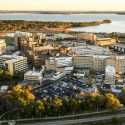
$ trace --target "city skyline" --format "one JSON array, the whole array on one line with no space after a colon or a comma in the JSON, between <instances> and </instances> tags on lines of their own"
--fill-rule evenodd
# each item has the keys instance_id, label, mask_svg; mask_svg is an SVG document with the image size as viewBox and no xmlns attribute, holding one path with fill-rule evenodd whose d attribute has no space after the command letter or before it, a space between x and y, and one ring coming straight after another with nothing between
<instances>
[{"instance_id":1,"label":"city skyline","mask_svg":"<svg viewBox=\"0 0 125 125\"><path fill-rule=\"evenodd\" d=\"M50 2L50 0L3 0L5 1L0 1L0 5L2 5L0 9L1 10L28 10L45 11L125 11L124 4L125 6L125 1L123 0L105 0L93 0L95 1L89 0L86 1L82 0L54 0Z\"/></svg>"}]
</instances>

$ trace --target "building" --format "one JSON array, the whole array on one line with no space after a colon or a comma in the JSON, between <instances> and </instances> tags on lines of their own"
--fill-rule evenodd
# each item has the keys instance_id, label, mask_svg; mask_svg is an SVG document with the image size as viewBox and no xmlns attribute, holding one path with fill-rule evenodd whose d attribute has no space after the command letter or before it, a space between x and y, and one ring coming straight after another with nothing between
<instances>
[{"instance_id":1,"label":"building","mask_svg":"<svg viewBox=\"0 0 125 125\"><path fill-rule=\"evenodd\" d=\"M115 72L116 74L115 67L114 66L108 65L107 67L106 65L105 74L105 84L115 84Z\"/></svg>"},{"instance_id":2,"label":"building","mask_svg":"<svg viewBox=\"0 0 125 125\"><path fill-rule=\"evenodd\" d=\"M104 38L98 37L94 34L88 33L80 33L79 35L78 33L78 38L82 39L88 42L92 43L96 45L102 46L106 46L115 45L116 43L116 39L108 38Z\"/></svg>"},{"instance_id":3,"label":"building","mask_svg":"<svg viewBox=\"0 0 125 125\"><path fill-rule=\"evenodd\" d=\"M96 41L96 35L95 34L87 33L80 33L76 36L79 38L87 41L92 42Z\"/></svg>"},{"instance_id":4,"label":"building","mask_svg":"<svg viewBox=\"0 0 125 125\"><path fill-rule=\"evenodd\" d=\"M28 62L28 63L32 63L33 67L38 68L40 68L42 64L43 65L45 62L43 58L42 58L37 54L31 50L26 50L25 53L26 58L27 56Z\"/></svg>"},{"instance_id":5,"label":"building","mask_svg":"<svg viewBox=\"0 0 125 125\"><path fill-rule=\"evenodd\" d=\"M93 68L92 68L94 71L101 72L105 71L106 63L107 58L111 57L108 55L93 55Z\"/></svg>"},{"instance_id":6,"label":"building","mask_svg":"<svg viewBox=\"0 0 125 125\"><path fill-rule=\"evenodd\" d=\"M13 55L15 56L11 55L3 55L1 56L0 57L0 68L5 68L8 72L9 70L10 75L13 75L19 73L25 73L27 71L28 67L27 62L27 58L22 56L17 56Z\"/></svg>"},{"instance_id":7,"label":"building","mask_svg":"<svg viewBox=\"0 0 125 125\"><path fill-rule=\"evenodd\" d=\"M42 33L38 33L34 34L25 32L16 32L15 35L15 42L17 45L19 50L21 50L32 49L33 45L42 45L43 41L45 41L46 37L46 35Z\"/></svg>"},{"instance_id":8,"label":"building","mask_svg":"<svg viewBox=\"0 0 125 125\"><path fill-rule=\"evenodd\" d=\"M43 73L45 70L44 66L40 71L35 71L35 68L32 69L34 70L26 72L24 75L24 80L28 80L29 81L41 83L42 82L43 74Z\"/></svg>"},{"instance_id":9,"label":"building","mask_svg":"<svg viewBox=\"0 0 125 125\"><path fill-rule=\"evenodd\" d=\"M115 45L116 43L116 39L108 38L97 38L95 44L101 46L106 46Z\"/></svg>"},{"instance_id":10,"label":"building","mask_svg":"<svg viewBox=\"0 0 125 125\"><path fill-rule=\"evenodd\" d=\"M67 71L65 72L72 71L73 70L72 63L72 57L51 57L45 60L45 65L47 72L49 70L53 70L59 72L63 72Z\"/></svg>"},{"instance_id":11,"label":"building","mask_svg":"<svg viewBox=\"0 0 125 125\"><path fill-rule=\"evenodd\" d=\"M6 46L5 39L0 39L0 54L1 56L4 52L5 54L6 48Z\"/></svg>"},{"instance_id":12,"label":"building","mask_svg":"<svg viewBox=\"0 0 125 125\"><path fill-rule=\"evenodd\" d=\"M90 54L91 55L97 55L95 54L100 55L106 55L110 54L110 50L107 48L102 47L93 45L89 45L85 46L80 46L74 47L70 47L70 51L68 53L69 56L74 56L72 55L77 56L82 56Z\"/></svg>"},{"instance_id":13,"label":"building","mask_svg":"<svg viewBox=\"0 0 125 125\"><path fill-rule=\"evenodd\" d=\"M106 61L106 59L110 57L111 56L105 55L85 55L83 56L73 56L73 66L77 68L88 68L95 71L100 72L105 71Z\"/></svg>"},{"instance_id":14,"label":"building","mask_svg":"<svg viewBox=\"0 0 125 125\"><path fill-rule=\"evenodd\" d=\"M121 74L125 73L125 56L112 56L106 60L106 65L111 65L115 67L116 71L116 73Z\"/></svg>"},{"instance_id":15,"label":"building","mask_svg":"<svg viewBox=\"0 0 125 125\"><path fill-rule=\"evenodd\" d=\"M86 56L73 56L73 60L72 58L73 62L73 66L76 68L87 68L92 69L93 67L93 57L91 56L84 55Z\"/></svg>"}]
</instances>

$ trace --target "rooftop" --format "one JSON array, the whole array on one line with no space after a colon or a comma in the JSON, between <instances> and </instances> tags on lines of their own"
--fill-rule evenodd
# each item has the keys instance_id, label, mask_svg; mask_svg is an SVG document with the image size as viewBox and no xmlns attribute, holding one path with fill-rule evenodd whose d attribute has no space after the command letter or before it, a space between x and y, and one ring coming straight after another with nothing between
<instances>
[{"instance_id":1,"label":"rooftop","mask_svg":"<svg viewBox=\"0 0 125 125\"><path fill-rule=\"evenodd\" d=\"M8 60L4 62L9 63L12 62L10 63L15 62L16 62L24 58L23 56L11 55L4 55L0 56L0 57L4 58L8 58Z\"/></svg>"},{"instance_id":2,"label":"rooftop","mask_svg":"<svg viewBox=\"0 0 125 125\"><path fill-rule=\"evenodd\" d=\"M83 55L94 54L92 55L97 54L104 54L105 55L110 53L109 49L103 47L97 46L91 45L93 46L89 45L87 46L81 46L75 47L71 47L71 51L75 53L76 55L81 56Z\"/></svg>"}]
</instances>

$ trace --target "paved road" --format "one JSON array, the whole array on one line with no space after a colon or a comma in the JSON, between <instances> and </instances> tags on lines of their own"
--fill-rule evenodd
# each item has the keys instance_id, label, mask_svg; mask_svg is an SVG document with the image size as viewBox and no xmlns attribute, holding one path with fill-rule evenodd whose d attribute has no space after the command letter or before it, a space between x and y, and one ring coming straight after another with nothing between
<instances>
[{"instance_id":1,"label":"paved road","mask_svg":"<svg viewBox=\"0 0 125 125\"><path fill-rule=\"evenodd\" d=\"M65 125L79 123L95 122L98 121L110 120L114 117L121 118L125 118L125 112L124 114L120 114L107 116L103 117L105 116L100 117L90 118L81 119L67 120L58 120L51 122L44 122L40 123L28 124L22 124L25 125Z\"/></svg>"}]
</instances>

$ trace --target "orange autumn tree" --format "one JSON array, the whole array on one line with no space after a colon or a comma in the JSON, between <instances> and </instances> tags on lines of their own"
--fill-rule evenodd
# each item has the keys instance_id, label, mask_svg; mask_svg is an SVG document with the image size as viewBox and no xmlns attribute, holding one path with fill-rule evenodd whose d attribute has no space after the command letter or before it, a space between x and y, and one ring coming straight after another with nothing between
<instances>
[{"instance_id":1,"label":"orange autumn tree","mask_svg":"<svg viewBox=\"0 0 125 125\"><path fill-rule=\"evenodd\" d=\"M19 86L21 85L16 85L16 87L15 85L9 93L10 97L10 100L16 103L17 104L22 105L20 106L25 106L29 104L35 100L35 96L29 91L29 89Z\"/></svg>"},{"instance_id":2,"label":"orange autumn tree","mask_svg":"<svg viewBox=\"0 0 125 125\"><path fill-rule=\"evenodd\" d=\"M109 109L116 109L120 107L120 103L119 99L116 98L113 94L109 93L110 94L106 94L106 108Z\"/></svg>"}]
</instances>

